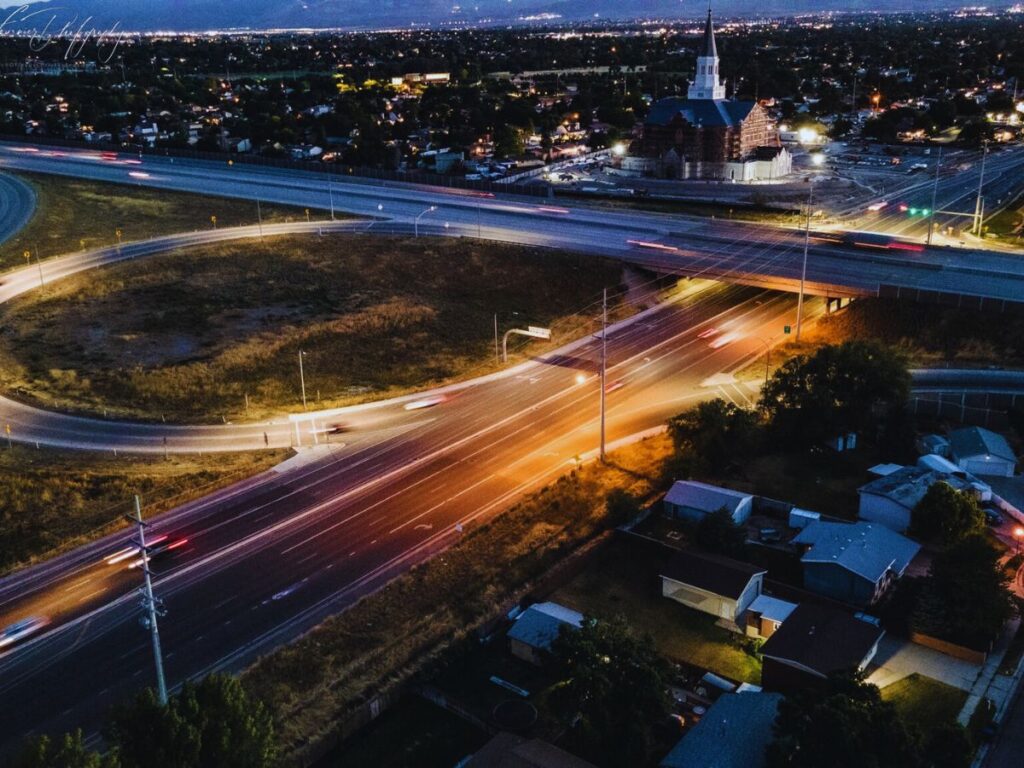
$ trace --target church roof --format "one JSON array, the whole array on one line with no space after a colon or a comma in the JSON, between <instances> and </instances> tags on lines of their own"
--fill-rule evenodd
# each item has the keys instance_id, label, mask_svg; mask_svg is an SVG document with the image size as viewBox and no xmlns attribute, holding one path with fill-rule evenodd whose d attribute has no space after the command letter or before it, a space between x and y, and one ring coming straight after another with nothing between
<instances>
[{"instance_id":1,"label":"church roof","mask_svg":"<svg viewBox=\"0 0 1024 768\"><path fill-rule=\"evenodd\" d=\"M705 57L718 57L713 28L711 7L709 5L703 43L700 56Z\"/></svg>"},{"instance_id":2,"label":"church roof","mask_svg":"<svg viewBox=\"0 0 1024 768\"><path fill-rule=\"evenodd\" d=\"M659 100L653 104L645 120L646 124L669 125L678 115L692 125L706 127L722 126L736 127L747 117L756 105L754 101L721 100L703 99L688 99L672 97Z\"/></svg>"}]
</instances>

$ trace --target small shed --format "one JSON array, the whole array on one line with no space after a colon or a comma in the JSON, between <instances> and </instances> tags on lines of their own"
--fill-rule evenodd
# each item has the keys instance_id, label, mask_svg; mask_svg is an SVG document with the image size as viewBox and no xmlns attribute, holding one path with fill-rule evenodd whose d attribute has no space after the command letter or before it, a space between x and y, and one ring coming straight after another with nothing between
<instances>
[{"instance_id":1,"label":"small shed","mask_svg":"<svg viewBox=\"0 0 1024 768\"><path fill-rule=\"evenodd\" d=\"M746 631L747 636L767 638L774 634L797 606L797 604L763 594L756 597L747 610Z\"/></svg>"},{"instance_id":2,"label":"small shed","mask_svg":"<svg viewBox=\"0 0 1024 768\"><path fill-rule=\"evenodd\" d=\"M695 481L676 481L664 498L665 511L669 516L698 522L707 515L723 509L728 512L736 524L742 524L749 518L753 507L753 496L748 494Z\"/></svg>"},{"instance_id":3,"label":"small shed","mask_svg":"<svg viewBox=\"0 0 1024 768\"><path fill-rule=\"evenodd\" d=\"M516 657L538 666L542 665L546 653L550 652L553 641L557 638L563 626L580 627L583 621L582 614L553 602L533 604L521 614L507 634L510 652Z\"/></svg>"}]
</instances>

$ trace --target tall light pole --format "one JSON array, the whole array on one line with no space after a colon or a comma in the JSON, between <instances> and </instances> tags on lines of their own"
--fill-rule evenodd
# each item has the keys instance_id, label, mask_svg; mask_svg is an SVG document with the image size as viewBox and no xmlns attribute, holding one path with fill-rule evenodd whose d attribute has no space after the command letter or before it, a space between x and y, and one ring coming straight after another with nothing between
<instances>
[{"instance_id":1,"label":"tall light pole","mask_svg":"<svg viewBox=\"0 0 1024 768\"><path fill-rule=\"evenodd\" d=\"M261 202L258 196L256 200L257 205L258 221L259 235L261 242L263 239L263 226L261 208Z\"/></svg>"},{"instance_id":2,"label":"tall light pole","mask_svg":"<svg viewBox=\"0 0 1024 768\"><path fill-rule=\"evenodd\" d=\"M426 209L416 216L414 222L414 237L418 237L418 226L420 218L429 213L433 212L437 210L437 205L432 205Z\"/></svg>"},{"instance_id":3,"label":"tall light pole","mask_svg":"<svg viewBox=\"0 0 1024 768\"><path fill-rule=\"evenodd\" d=\"M600 445L599 456L602 463L606 461L606 385L607 359L607 288L604 287L602 305L602 336L600 382Z\"/></svg>"},{"instance_id":4,"label":"tall light pole","mask_svg":"<svg viewBox=\"0 0 1024 768\"><path fill-rule=\"evenodd\" d=\"M809 242L812 212L813 208L813 176L809 180L809 189L806 220L804 245L802 263L800 285L798 299L796 331L795 338L798 343L800 339L802 326L804 296L809 248ZM817 152L812 157L813 164L820 167L824 161L824 156Z\"/></svg>"},{"instance_id":5,"label":"tall light pole","mask_svg":"<svg viewBox=\"0 0 1024 768\"><path fill-rule=\"evenodd\" d=\"M983 190L986 162L988 151L988 140L984 140L984 145L980 176L976 202L976 235L981 236L982 232L983 210L983 199L982 194Z\"/></svg>"},{"instance_id":6,"label":"tall light pole","mask_svg":"<svg viewBox=\"0 0 1024 768\"><path fill-rule=\"evenodd\" d=\"M141 554L142 569L144 580L144 586L140 591L143 597L142 606L146 612L142 619L142 623L150 630L156 672L159 702L163 705L167 705L168 699L157 620L158 616L164 613L162 603L155 598L152 589L151 572L149 566L149 556L145 541L145 529L146 523L142 520L140 498L135 494L134 499L135 516L125 515L137 525L139 550Z\"/></svg>"},{"instance_id":7,"label":"tall light pole","mask_svg":"<svg viewBox=\"0 0 1024 768\"><path fill-rule=\"evenodd\" d=\"M939 181L939 176L941 165L943 145L939 145L932 194L932 199L931 208L929 212L929 221L926 242L927 245L931 245L933 236L935 210L937 203L937 193Z\"/></svg>"},{"instance_id":8,"label":"tall light pole","mask_svg":"<svg viewBox=\"0 0 1024 768\"><path fill-rule=\"evenodd\" d=\"M331 221L335 221L335 211L333 193L333 186L331 181L329 181L328 188L329 192L330 206Z\"/></svg>"},{"instance_id":9,"label":"tall light pole","mask_svg":"<svg viewBox=\"0 0 1024 768\"><path fill-rule=\"evenodd\" d=\"M306 353L301 350L298 355L302 401L304 411L307 410L307 402L306 389L304 377L304 370L303 359Z\"/></svg>"}]
</instances>

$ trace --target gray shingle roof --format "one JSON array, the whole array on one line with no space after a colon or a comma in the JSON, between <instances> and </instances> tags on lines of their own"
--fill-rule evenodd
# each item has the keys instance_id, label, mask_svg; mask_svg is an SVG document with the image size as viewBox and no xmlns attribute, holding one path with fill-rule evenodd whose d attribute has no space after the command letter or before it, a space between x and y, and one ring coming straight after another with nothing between
<instances>
[{"instance_id":1,"label":"gray shingle roof","mask_svg":"<svg viewBox=\"0 0 1024 768\"><path fill-rule=\"evenodd\" d=\"M817 521L808 525L793 539L793 543L811 545L810 549L803 555L802 562L815 563L833 563L876 584L890 569L901 575L921 548L917 543L883 526L864 522L849 524Z\"/></svg>"},{"instance_id":2,"label":"gray shingle roof","mask_svg":"<svg viewBox=\"0 0 1024 768\"><path fill-rule=\"evenodd\" d=\"M676 481L663 499L667 502L679 506L688 507L710 513L725 509L732 515L740 505L752 495L695 481Z\"/></svg>"},{"instance_id":3,"label":"gray shingle roof","mask_svg":"<svg viewBox=\"0 0 1024 768\"><path fill-rule=\"evenodd\" d=\"M662 576L677 582L698 588L717 595L738 599L753 578L759 574L767 573L765 569L732 559L689 550L681 550L675 554L662 571Z\"/></svg>"},{"instance_id":4,"label":"gray shingle roof","mask_svg":"<svg viewBox=\"0 0 1024 768\"><path fill-rule=\"evenodd\" d=\"M690 99L670 97L659 100L652 105L645 122L654 125L669 125L678 114L691 125L706 127L717 126L738 126L750 113L757 103L750 101L700 99Z\"/></svg>"},{"instance_id":5,"label":"gray shingle roof","mask_svg":"<svg viewBox=\"0 0 1024 768\"><path fill-rule=\"evenodd\" d=\"M507 634L508 638L517 640L535 648L550 650L551 644L558 635L562 626L567 625L578 627L582 624L583 618L582 614L555 603L548 602L532 605L517 619Z\"/></svg>"},{"instance_id":6,"label":"gray shingle roof","mask_svg":"<svg viewBox=\"0 0 1024 768\"><path fill-rule=\"evenodd\" d=\"M936 482L942 481L961 491L971 489L971 483L962 478L916 467L905 467L885 476L876 479L858 488L860 492L884 497L910 510L922 499L931 485Z\"/></svg>"},{"instance_id":7,"label":"gray shingle roof","mask_svg":"<svg viewBox=\"0 0 1024 768\"><path fill-rule=\"evenodd\" d=\"M989 430L978 427L968 427L950 432L949 439L952 454L959 459L971 457L988 455L1009 461L1016 462L1016 456L1006 440L1003 436Z\"/></svg>"},{"instance_id":8,"label":"gray shingle roof","mask_svg":"<svg viewBox=\"0 0 1024 768\"><path fill-rule=\"evenodd\" d=\"M797 664L824 677L834 672L854 670L860 666L884 634L882 629L841 611L810 603L801 603L763 645L761 651L763 656Z\"/></svg>"},{"instance_id":9,"label":"gray shingle roof","mask_svg":"<svg viewBox=\"0 0 1024 768\"><path fill-rule=\"evenodd\" d=\"M682 738L660 763L661 768L761 768L765 763L765 750L773 738L773 725L777 716L781 693L726 693L714 703L696 726Z\"/></svg>"}]
</instances>

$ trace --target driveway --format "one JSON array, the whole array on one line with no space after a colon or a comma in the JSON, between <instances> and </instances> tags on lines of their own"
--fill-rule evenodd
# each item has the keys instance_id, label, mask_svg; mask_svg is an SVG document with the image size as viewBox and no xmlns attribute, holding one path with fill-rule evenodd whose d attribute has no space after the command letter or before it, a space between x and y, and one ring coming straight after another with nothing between
<instances>
[{"instance_id":1,"label":"driveway","mask_svg":"<svg viewBox=\"0 0 1024 768\"><path fill-rule=\"evenodd\" d=\"M910 675L916 673L967 691L971 689L981 669L980 665L961 660L888 634L882 639L877 653L869 668L868 682L882 688Z\"/></svg>"}]
</instances>

